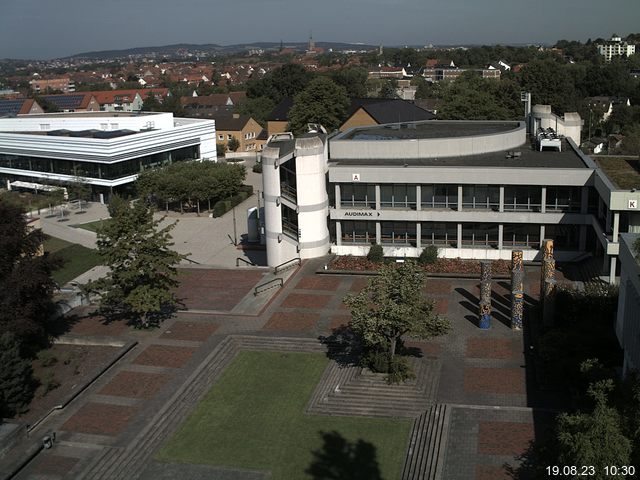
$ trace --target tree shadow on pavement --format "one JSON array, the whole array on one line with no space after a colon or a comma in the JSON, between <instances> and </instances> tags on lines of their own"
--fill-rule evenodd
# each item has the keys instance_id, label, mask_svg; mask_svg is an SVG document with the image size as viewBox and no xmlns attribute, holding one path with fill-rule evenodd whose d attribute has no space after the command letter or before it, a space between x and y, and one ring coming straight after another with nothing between
<instances>
[{"instance_id":1,"label":"tree shadow on pavement","mask_svg":"<svg viewBox=\"0 0 640 480\"><path fill-rule=\"evenodd\" d=\"M314 480L382 480L382 478L376 457L376 447L372 444L361 439L351 443L336 431L326 432L320 431L324 443L322 448L313 452L314 459L306 471Z\"/></svg>"}]
</instances>

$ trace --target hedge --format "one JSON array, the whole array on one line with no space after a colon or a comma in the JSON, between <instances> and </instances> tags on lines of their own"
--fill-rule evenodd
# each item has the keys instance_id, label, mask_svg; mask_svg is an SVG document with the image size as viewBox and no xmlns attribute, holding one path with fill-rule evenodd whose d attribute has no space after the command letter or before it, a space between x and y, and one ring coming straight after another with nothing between
<instances>
[{"instance_id":1,"label":"hedge","mask_svg":"<svg viewBox=\"0 0 640 480\"><path fill-rule=\"evenodd\" d=\"M238 205L251 196L253 190L253 186L242 186L249 188L245 188L237 194L233 196L215 203L212 209L212 216L215 218L220 217L230 210L234 207ZM251 193L248 191L249 189Z\"/></svg>"}]
</instances>

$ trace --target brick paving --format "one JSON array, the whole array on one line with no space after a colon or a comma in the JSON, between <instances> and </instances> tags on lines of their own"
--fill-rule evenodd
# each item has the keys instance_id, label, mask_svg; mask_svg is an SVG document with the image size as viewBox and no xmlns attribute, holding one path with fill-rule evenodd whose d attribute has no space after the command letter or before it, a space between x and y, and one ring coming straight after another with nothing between
<instances>
[{"instance_id":1,"label":"brick paving","mask_svg":"<svg viewBox=\"0 0 640 480\"><path fill-rule=\"evenodd\" d=\"M314 277L304 277L296 284L295 288L299 289L322 290L332 291L336 291L340 285L342 279L332 277L316 276Z\"/></svg>"},{"instance_id":2,"label":"brick paving","mask_svg":"<svg viewBox=\"0 0 640 480\"><path fill-rule=\"evenodd\" d=\"M137 408L133 407L98 403L86 403L60 428L63 430L90 434L107 435L115 436L121 432L136 412Z\"/></svg>"},{"instance_id":3,"label":"brick paving","mask_svg":"<svg viewBox=\"0 0 640 480\"><path fill-rule=\"evenodd\" d=\"M197 269L180 269L180 285L176 293L188 309L230 311L244 296L248 294L263 277L263 272L259 271L237 270Z\"/></svg>"},{"instance_id":4,"label":"brick paving","mask_svg":"<svg viewBox=\"0 0 640 480\"><path fill-rule=\"evenodd\" d=\"M150 345L132 362L136 364L174 368L180 368L189 360L195 351L193 348L173 346L163 345Z\"/></svg>"},{"instance_id":5,"label":"brick paving","mask_svg":"<svg viewBox=\"0 0 640 480\"><path fill-rule=\"evenodd\" d=\"M68 474L78 462L78 458L69 457L51 454L39 455L31 469L31 471L36 474L56 475L61 477Z\"/></svg>"},{"instance_id":6,"label":"brick paving","mask_svg":"<svg viewBox=\"0 0 640 480\"><path fill-rule=\"evenodd\" d=\"M464 382L464 389L468 392L494 394L526 394L524 369L506 368L487 368L469 367L465 369Z\"/></svg>"},{"instance_id":7,"label":"brick paving","mask_svg":"<svg viewBox=\"0 0 640 480\"><path fill-rule=\"evenodd\" d=\"M476 465L475 470L475 475L473 478L476 480L509 480L513 479L513 476L507 472L505 468L497 466L487 465Z\"/></svg>"},{"instance_id":8,"label":"brick paving","mask_svg":"<svg viewBox=\"0 0 640 480\"><path fill-rule=\"evenodd\" d=\"M296 332L305 331L309 331L313 329L319 319L319 315L311 313L285 312L275 312L270 318L264 327L265 330L291 331Z\"/></svg>"},{"instance_id":9,"label":"brick paving","mask_svg":"<svg viewBox=\"0 0 640 480\"><path fill-rule=\"evenodd\" d=\"M316 295L308 294L290 293L281 305L282 307L291 308L298 308L321 309L325 308L332 299L332 297L327 295Z\"/></svg>"},{"instance_id":10,"label":"brick paving","mask_svg":"<svg viewBox=\"0 0 640 480\"><path fill-rule=\"evenodd\" d=\"M103 388L98 393L102 395L107 395L140 398L152 398L166 383L169 380L170 376L166 374L160 374L139 372L127 371L121 371Z\"/></svg>"},{"instance_id":11,"label":"brick paving","mask_svg":"<svg viewBox=\"0 0 640 480\"><path fill-rule=\"evenodd\" d=\"M162 332L162 338L190 341L206 341L219 327L217 324L201 322L183 321L176 321Z\"/></svg>"},{"instance_id":12,"label":"brick paving","mask_svg":"<svg viewBox=\"0 0 640 480\"><path fill-rule=\"evenodd\" d=\"M514 358L519 358L520 354L519 349L521 345L518 338L516 341L510 339L492 338L472 337L467 340L466 355L467 358L505 359Z\"/></svg>"},{"instance_id":13,"label":"brick paving","mask_svg":"<svg viewBox=\"0 0 640 480\"><path fill-rule=\"evenodd\" d=\"M534 432L533 425L529 423L503 422L480 422L478 436L478 453L492 455L507 455L516 457L522 455L527 449L530 443L534 438Z\"/></svg>"}]
</instances>

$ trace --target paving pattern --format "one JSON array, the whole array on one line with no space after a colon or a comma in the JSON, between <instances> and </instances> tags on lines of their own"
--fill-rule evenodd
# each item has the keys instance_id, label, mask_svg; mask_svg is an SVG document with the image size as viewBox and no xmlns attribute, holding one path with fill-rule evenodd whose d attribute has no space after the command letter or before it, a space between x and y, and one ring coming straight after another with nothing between
<instances>
[{"instance_id":1,"label":"paving pattern","mask_svg":"<svg viewBox=\"0 0 640 480\"><path fill-rule=\"evenodd\" d=\"M184 472L183 478L264 479L264 472L237 471L196 466L182 467L153 461L153 454L180 425L240 349L327 352L327 347L319 340L350 320L349 312L342 302L343 296L360 291L367 284L367 276L331 276L316 274L324 259L306 262L269 301L262 300L258 315L234 314L265 274L263 270L226 270L188 269L180 289L191 312L181 312L155 332L135 331L118 322L104 326L96 317L79 319L70 335L136 340L139 345L119 362L67 408L55 415L41 428L59 432L55 448L38 456L17 478L60 479L132 479L173 478L166 472ZM434 478L455 479L508 478L506 466L518 466L518 458L538 432L541 418L527 383L524 337L508 327L508 282L494 282L493 297L494 316L491 330L479 330L477 324L477 280L429 279L424 292L435 301L437 311L450 319L454 328L448 336L427 341L408 339L404 346L413 350L417 380L401 385L388 386L383 377L342 362L331 361L307 406L308 414L387 416L415 418L402 479ZM535 301L539 272L530 270L525 281L529 301Z\"/></svg>"}]
</instances>

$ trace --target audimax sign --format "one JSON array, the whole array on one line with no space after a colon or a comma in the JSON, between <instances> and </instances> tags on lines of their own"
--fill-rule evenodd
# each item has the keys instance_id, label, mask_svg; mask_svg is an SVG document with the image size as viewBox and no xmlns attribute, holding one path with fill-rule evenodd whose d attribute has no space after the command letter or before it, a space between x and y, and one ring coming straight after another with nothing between
<instances>
[{"instance_id":1,"label":"audimax sign","mask_svg":"<svg viewBox=\"0 0 640 480\"><path fill-rule=\"evenodd\" d=\"M379 217L381 215L380 212L364 211L348 211L344 212L344 217L374 217L374 213L378 215L375 216Z\"/></svg>"}]
</instances>

